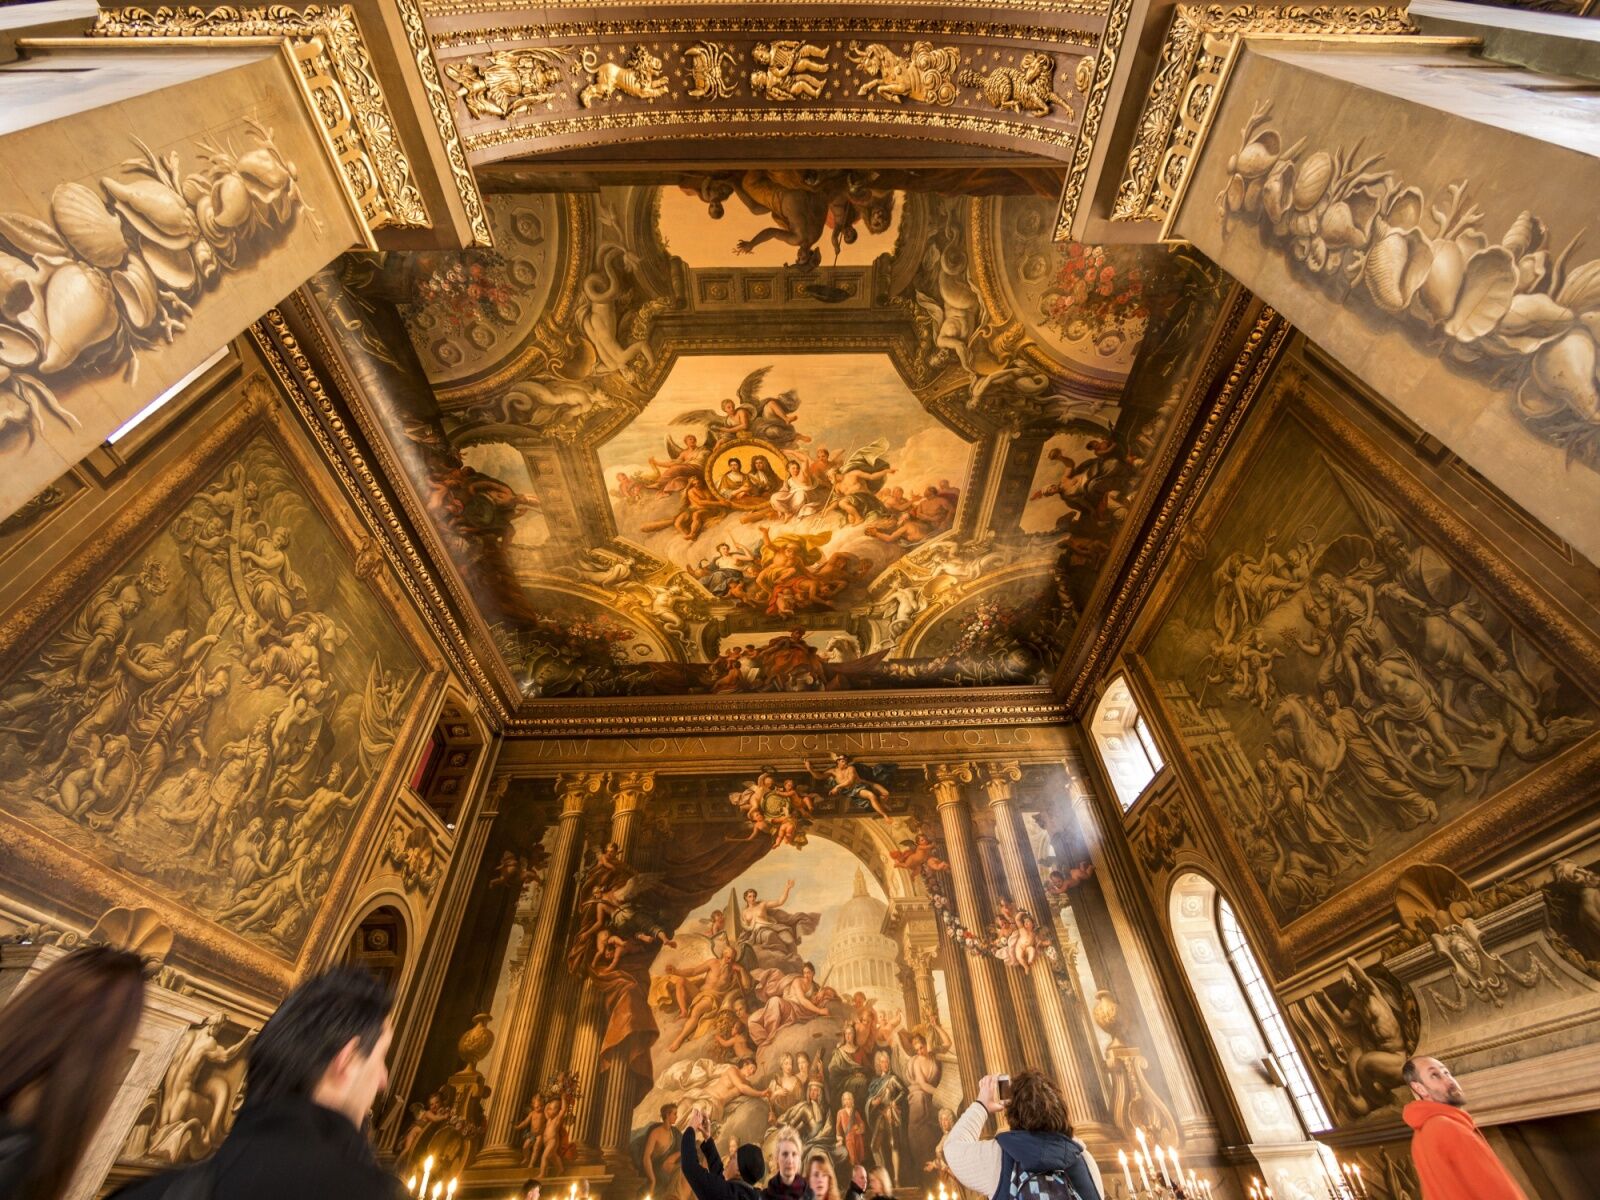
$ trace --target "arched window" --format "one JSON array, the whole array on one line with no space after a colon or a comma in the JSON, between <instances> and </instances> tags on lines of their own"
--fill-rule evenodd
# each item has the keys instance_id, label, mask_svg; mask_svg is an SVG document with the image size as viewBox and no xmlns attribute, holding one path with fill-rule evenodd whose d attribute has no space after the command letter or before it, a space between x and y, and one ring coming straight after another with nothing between
<instances>
[{"instance_id":1,"label":"arched window","mask_svg":"<svg viewBox=\"0 0 1600 1200\"><path fill-rule=\"evenodd\" d=\"M1219 935L1229 963L1270 1052L1306 1135L1332 1128L1333 1123L1311 1080L1303 1059L1291 1040L1280 1009L1264 979L1258 962L1227 899L1218 891L1216 902L1216 919Z\"/></svg>"},{"instance_id":2,"label":"arched window","mask_svg":"<svg viewBox=\"0 0 1600 1200\"><path fill-rule=\"evenodd\" d=\"M1130 809L1165 764L1147 723L1137 707L1124 677L1118 676L1105 690L1089 726L1105 769L1124 811Z\"/></svg>"},{"instance_id":3,"label":"arched window","mask_svg":"<svg viewBox=\"0 0 1600 1200\"><path fill-rule=\"evenodd\" d=\"M1327 1148L1310 1139L1309 1132L1330 1127L1326 1109L1317 1094L1231 906L1209 878L1187 870L1173 879L1168 909L1171 934L1204 1028L1212 1043L1262 1175L1278 1196L1323 1196L1337 1169Z\"/></svg>"}]
</instances>

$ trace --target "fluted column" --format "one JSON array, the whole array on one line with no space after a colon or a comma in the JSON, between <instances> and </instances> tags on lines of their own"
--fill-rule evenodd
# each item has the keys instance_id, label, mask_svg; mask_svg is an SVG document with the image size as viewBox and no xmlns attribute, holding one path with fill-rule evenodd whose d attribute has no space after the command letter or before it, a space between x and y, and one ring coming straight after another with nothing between
<instances>
[{"instance_id":1,"label":"fluted column","mask_svg":"<svg viewBox=\"0 0 1600 1200\"><path fill-rule=\"evenodd\" d=\"M1075 1128L1093 1137L1110 1131L1096 1073L1085 1078L1085 1048L1079 1045L1064 1007L1061 988L1050 960L1041 952L1029 973L1038 1017L1054 1076L1063 1092ZM1050 911L1031 846L1027 840L1015 802L1015 785L1022 775L1017 762L987 763L985 783L1004 872L1013 900L1042 923L1050 923Z\"/></svg>"},{"instance_id":2,"label":"fluted column","mask_svg":"<svg viewBox=\"0 0 1600 1200\"><path fill-rule=\"evenodd\" d=\"M1047 1067L1050 1061L1038 1020L1034 1018L1035 999L1032 985L1026 974L1018 968L1003 964L998 974L1002 989L1002 1005L1005 1011L1005 1027L1009 1035L1008 1048L1012 1056L1008 1060L1016 1071L1024 1066L1042 1069ZM1002 867L991 815L986 812L974 820L975 840L985 880L983 918L983 930L992 928L999 896L1018 901Z\"/></svg>"},{"instance_id":3,"label":"fluted column","mask_svg":"<svg viewBox=\"0 0 1600 1200\"><path fill-rule=\"evenodd\" d=\"M604 1101L601 1126L601 1149L607 1165L614 1176L632 1173L632 1159L629 1149L632 1113L642 1095L637 1080L622 1057L615 1057L604 1066ZM622 862L633 865L638 816L646 796L655 788L654 771L633 771L614 776L613 811L610 839L619 847Z\"/></svg>"},{"instance_id":4,"label":"fluted column","mask_svg":"<svg viewBox=\"0 0 1600 1200\"><path fill-rule=\"evenodd\" d=\"M555 843L547 870L530 952L511 1012L504 1025L503 1072L490 1107L485 1149L476 1161L483 1165L509 1165L519 1160L510 1136L531 1091L530 1076L537 1038L546 1010L547 980L568 922L564 919L572 905L582 841L582 818L586 799L599 791L605 780L605 773L581 773L559 777L561 809Z\"/></svg>"},{"instance_id":5,"label":"fluted column","mask_svg":"<svg viewBox=\"0 0 1600 1200\"><path fill-rule=\"evenodd\" d=\"M984 928L979 889L981 870L972 840L970 817L960 786L974 779L970 763L940 764L928 768L946 845L958 917L966 927L976 932ZM982 1051L981 1073L1009 1071L1010 1066L997 963L990 959L970 956L948 939L953 958L961 958L967 969Z\"/></svg>"}]
</instances>

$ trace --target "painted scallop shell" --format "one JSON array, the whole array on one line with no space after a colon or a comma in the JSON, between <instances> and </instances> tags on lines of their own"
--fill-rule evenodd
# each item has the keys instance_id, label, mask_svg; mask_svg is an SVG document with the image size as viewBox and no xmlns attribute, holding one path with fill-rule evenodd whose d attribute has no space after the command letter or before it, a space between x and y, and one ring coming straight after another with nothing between
<instances>
[{"instance_id":1,"label":"painted scallop shell","mask_svg":"<svg viewBox=\"0 0 1600 1200\"><path fill-rule=\"evenodd\" d=\"M51 217L58 232L78 255L96 267L110 269L120 266L127 254L128 248L121 221L109 211L101 196L84 185L74 182L59 184L52 194Z\"/></svg>"}]
</instances>

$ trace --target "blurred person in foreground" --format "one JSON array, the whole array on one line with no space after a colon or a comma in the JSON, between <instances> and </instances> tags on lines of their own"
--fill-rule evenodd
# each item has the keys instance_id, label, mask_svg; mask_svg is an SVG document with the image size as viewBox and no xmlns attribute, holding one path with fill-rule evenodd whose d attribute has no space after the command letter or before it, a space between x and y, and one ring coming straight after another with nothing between
<instances>
[{"instance_id":1,"label":"blurred person in foreground","mask_svg":"<svg viewBox=\"0 0 1600 1200\"><path fill-rule=\"evenodd\" d=\"M1036 1197L1045 1200L1102 1200L1104 1193L1098 1167L1082 1143L1074 1139L1065 1103L1058 1088L1043 1073L1029 1068L1012 1076L1009 1099L999 1099L999 1076L988 1075L979 1081L978 1098L962 1114L944 1140L944 1156L950 1170L963 1187L996 1200ZM980 1138L990 1115L1005 1111L1011 1128L988 1141Z\"/></svg>"},{"instance_id":2,"label":"blurred person in foreground","mask_svg":"<svg viewBox=\"0 0 1600 1200\"><path fill-rule=\"evenodd\" d=\"M340 967L308 980L290 993L260 1032L248 1054L243 1103L228 1138L206 1161L130 1185L115 1194L118 1200L328 1200L392 1200L400 1194L400 1182L379 1167L364 1128L377 1095L387 1086L386 1056L392 1038L391 997L381 983L365 971Z\"/></svg>"},{"instance_id":3,"label":"blurred person in foreground","mask_svg":"<svg viewBox=\"0 0 1600 1200\"><path fill-rule=\"evenodd\" d=\"M126 1056L139 1024L145 1000L144 962L137 954L95 945L69 953L45 969L0 1011L0 1200L54 1200L66 1194L70 1180L112 1102L126 1068Z\"/></svg>"},{"instance_id":4,"label":"blurred person in foreground","mask_svg":"<svg viewBox=\"0 0 1600 1200\"><path fill-rule=\"evenodd\" d=\"M1424 1200L1528 1200L1523 1191L1512 1178L1467 1111L1465 1094L1447 1067L1435 1057L1415 1056L1404 1064L1401 1076L1416 1098L1403 1108L1404 1121L1413 1128L1412 1155Z\"/></svg>"},{"instance_id":5,"label":"blurred person in foreground","mask_svg":"<svg viewBox=\"0 0 1600 1200\"><path fill-rule=\"evenodd\" d=\"M760 1200L765 1161L761 1148L751 1143L740 1144L734 1149L730 1165L737 1168L731 1175L727 1173L710 1132L709 1119L704 1109L696 1108L691 1112L680 1141L680 1169L696 1200ZM701 1141L696 1144L697 1133Z\"/></svg>"}]
</instances>

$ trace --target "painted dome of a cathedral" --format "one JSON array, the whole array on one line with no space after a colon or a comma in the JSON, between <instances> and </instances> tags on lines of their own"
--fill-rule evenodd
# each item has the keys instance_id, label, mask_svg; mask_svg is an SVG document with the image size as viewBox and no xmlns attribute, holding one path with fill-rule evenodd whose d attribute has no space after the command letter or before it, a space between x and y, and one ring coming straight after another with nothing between
<instances>
[{"instance_id":1,"label":"painted dome of a cathedral","mask_svg":"<svg viewBox=\"0 0 1600 1200\"><path fill-rule=\"evenodd\" d=\"M856 871L852 898L839 908L835 926L835 935L853 932L881 933L887 912L887 905L869 894L864 873L859 866Z\"/></svg>"}]
</instances>

